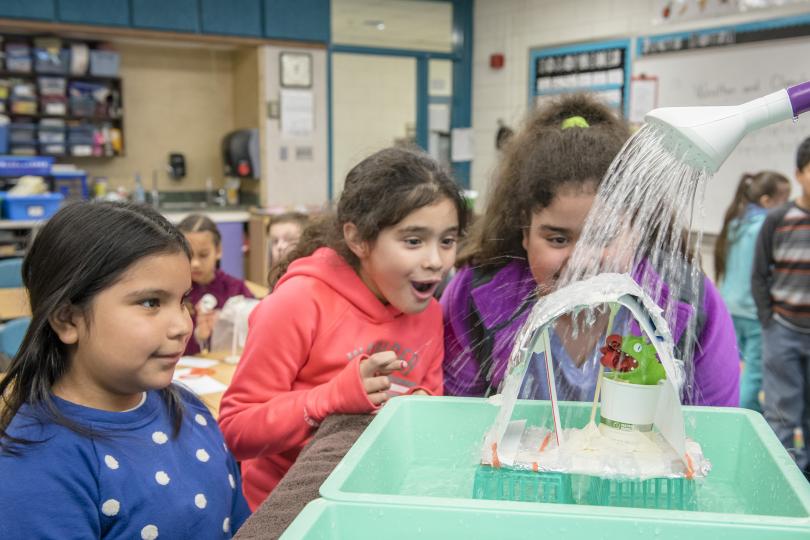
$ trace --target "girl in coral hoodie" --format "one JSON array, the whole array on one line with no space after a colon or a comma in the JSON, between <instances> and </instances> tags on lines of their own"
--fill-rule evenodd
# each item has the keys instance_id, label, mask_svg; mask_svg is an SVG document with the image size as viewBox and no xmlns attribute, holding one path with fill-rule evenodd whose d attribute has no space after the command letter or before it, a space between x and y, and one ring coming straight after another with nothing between
<instances>
[{"instance_id":1,"label":"girl in coral hoodie","mask_svg":"<svg viewBox=\"0 0 810 540\"><path fill-rule=\"evenodd\" d=\"M220 424L230 449L242 463L244 492L252 509L263 501L287 471L319 423L331 413L373 413L392 396L419 393L438 395L442 393L443 330L441 309L432 295L455 261L457 239L464 226L466 208L456 183L426 154L392 147L375 153L353 168L349 173L335 215L307 228L296 249L271 277L273 292L252 312L247 343L232 382L221 402Z\"/></svg>"}]
</instances>

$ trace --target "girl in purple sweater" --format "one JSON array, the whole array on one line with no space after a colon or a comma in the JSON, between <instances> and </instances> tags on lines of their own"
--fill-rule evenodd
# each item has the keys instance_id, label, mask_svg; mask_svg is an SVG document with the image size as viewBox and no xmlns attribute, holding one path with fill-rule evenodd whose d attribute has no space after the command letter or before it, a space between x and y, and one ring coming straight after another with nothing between
<instances>
[{"instance_id":1,"label":"girl in purple sweater","mask_svg":"<svg viewBox=\"0 0 810 540\"><path fill-rule=\"evenodd\" d=\"M191 266L192 288L187 297L194 325L194 332L186 347L185 355L193 355L201 352L206 352L216 318L222 307L229 298L239 295L249 298L254 297L243 281L224 272L217 267L222 256L221 235L215 223L205 215L191 214L178 224L178 228L184 235L192 250ZM202 299L207 296L211 297L217 301L213 306L205 306Z\"/></svg>"},{"instance_id":2,"label":"girl in purple sweater","mask_svg":"<svg viewBox=\"0 0 810 540\"><path fill-rule=\"evenodd\" d=\"M450 395L483 396L495 393L500 386L516 336L538 296L552 292L578 240L604 174L630 134L625 124L603 105L583 96L566 97L534 113L505 150L485 214L478 220L456 263L460 268L441 298L445 323L445 392ZM701 303L696 307L679 300L677 324L671 329L677 348L686 330L687 320L696 317L697 336L692 365L687 367L694 381L684 389L683 401L689 404L738 406L739 357L731 318L712 282L702 274ZM599 369L578 369L566 364L559 366L561 373L557 386L566 390L564 399L585 400L592 398ZM644 261L633 271L636 278L656 271Z\"/></svg>"}]
</instances>

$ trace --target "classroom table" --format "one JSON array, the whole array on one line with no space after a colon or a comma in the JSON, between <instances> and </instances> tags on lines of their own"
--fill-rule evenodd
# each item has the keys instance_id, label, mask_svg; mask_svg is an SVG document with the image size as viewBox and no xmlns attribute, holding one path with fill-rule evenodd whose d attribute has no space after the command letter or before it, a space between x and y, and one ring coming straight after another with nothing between
<instances>
[{"instance_id":1,"label":"classroom table","mask_svg":"<svg viewBox=\"0 0 810 540\"><path fill-rule=\"evenodd\" d=\"M228 386L230 383L237 365L224 362L225 357L229 356L229 352L222 352L212 352L196 355L197 358L204 358L218 361L218 363L210 368L214 371L210 376L216 380ZM214 417L218 418L220 403L224 392L216 392L218 393L204 394L197 397L208 407Z\"/></svg>"},{"instance_id":2,"label":"classroom table","mask_svg":"<svg viewBox=\"0 0 810 540\"><path fill-rule=\"evenodd\" d=\"M0 320L8 320L31 315L26 290L21 288L0 288Z\"/></svg>"}]
</instances>

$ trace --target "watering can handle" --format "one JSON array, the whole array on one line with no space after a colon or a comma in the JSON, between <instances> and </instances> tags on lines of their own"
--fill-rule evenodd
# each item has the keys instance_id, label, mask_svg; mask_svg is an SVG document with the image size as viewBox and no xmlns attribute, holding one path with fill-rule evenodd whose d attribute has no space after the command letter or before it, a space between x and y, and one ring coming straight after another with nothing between
<instances>
[{"instance_id":1,"label":"watering can handle","mask_svg":"<svg viewBox=\"0 0 810 540\"><path fill-rule=\"evenodd\" d=\"M787 91L793 111L794 118L810 109L810 80L787 88Z\"/></svg>"}]
</instances>

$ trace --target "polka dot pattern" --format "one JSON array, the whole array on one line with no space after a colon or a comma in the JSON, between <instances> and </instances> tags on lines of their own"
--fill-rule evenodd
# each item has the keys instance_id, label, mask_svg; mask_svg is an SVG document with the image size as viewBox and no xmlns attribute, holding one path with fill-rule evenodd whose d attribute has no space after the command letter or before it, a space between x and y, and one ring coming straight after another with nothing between
<instances>
[{"instance_id":1,"label":"polka dot pattern","mask_svg":"<svg viewBox=\"0 0 810 540\"><path fill-rule=\"evenodd\" d=\"M233 475L229 473L228 476L229 483L232 489L235 489L236 486L234 477Z\"/></svg>"},{"instance_id":2,"label":"polka dot pattern","mask_svg":"<svg viewBox=\"0 0 810 540\"><path fill-rule=\"evenodd\" d=\"M120 509L120 504L118 500L112 499L107 499L102 505L101 509L103 514L110 517L117 515Z\"/></svg>"},{"instance_id":3,"label":"polka dot pattern","mask_svg":"<svg viewBox=\"0 0 810 540\"><path fill-rule=\"evenodd\" d=\"M195 454L197 459L202 462L207 462L210 458L210 457L206 450L202 449L198 449Z\"/></svg>"},{"instance_id":4,"label":"polka dot pattern","mask_svg":"<svg viewBox=\"0 0 810 540\"><path fill-rule=\"evenodd\" d=\"M108 468L112 470L115 470L119 468L119 464L118 462L113 456L109 455L105 455L104 460L105 463Z\"/></svg>"},{"instance_id":5,"label":"polka dot pattern","mask_svg":"<svg viewBox=\"0 0 810 540\"><path fill-rule=\"evenodd\" d=\"M223 532L226 533L230 532L230 518L228 517L226 517L223 522Z\"/></svg>"},{"instance_id":6,"label":"polka dot pattern","mask_svg":"<svg viewBox=\"0 0 810 540\"><path fill-rule=\"evenodd\" d=\"M161 485L165 485L169 484L170 480L170 478L168 474L164 471L158 471L155 475L155 479L157 483Z\"/></svg>"},{"instance_id":7,"label":"polka dot pattern","mask_svg":"<svg viewBox=\"0 0 810 540\"><path fill-rule=\"evenodd\" d=\"M142 528L141 532L141 536L142 540L154 540L158 538L158 529L155 525L149 524Z\"/></svg>"},{"instance_id":8,"label":"polka dot pattern","mask_svg":"<svg viewBox=\"0 0 810 540\"><path fill-rule=\"evenodd\" d=\"M205 426L207 425L207 421L206 419L203 415L199 413L195 415L195 421L200 425Z\"/></svg>"},{"instance_id":9,"label":"polka dot pattern","mask_svg":"<svg viewBox=\"0 0 810 540\"><path fill-rule=\"evenodd\" d=\"M204 494L200 493L198 493L197 495L196 493L194 500L195 500L195 504L198 508L203 509L207 506L207 500Z\"/></svg>"},{"instance_id":10,"label":"polka dot pattern","mask_svg":"<svg viewBox=\"0 0 810 540\"><path fill-rule=\"evenodd\" d=\"M152 434L152 439L155 443L160 445L164 444L168 441L168 437L164 432L160 431L157 431Z\"/></svg>"}]
</instances>

